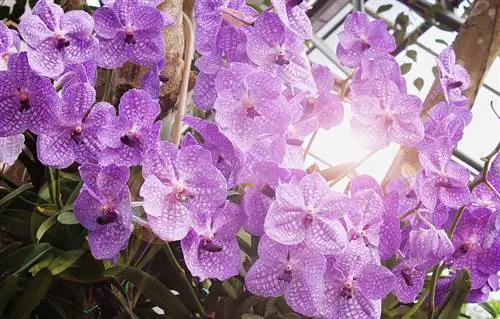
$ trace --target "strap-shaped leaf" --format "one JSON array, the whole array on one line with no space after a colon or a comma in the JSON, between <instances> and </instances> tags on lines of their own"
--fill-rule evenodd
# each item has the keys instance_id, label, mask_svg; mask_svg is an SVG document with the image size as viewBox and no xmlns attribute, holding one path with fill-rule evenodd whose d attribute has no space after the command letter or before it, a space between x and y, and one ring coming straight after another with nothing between
<instances>
[{"instance_id":1,"label":"strap-shaped leaf","mask_svg":"<svg viewBox=\"0 0 500 319\"><path fill-rule=\"evenodd\" d=\"M145 272L131 267L126 266L124 267L117 267L108 269L104 273L104 277L112 277L120 275L134 284L136 289L165 311L165 314L173 316L176 318L190 318L191 316L190 312L174 294L156 278Z\"/></svg>"},{"instance_id":2,"label":"strap-shaped leaf","mask_svg":"<svg viewBox=\"0 0 500 319\"><path fill-rule=\"evenodd\" d=\"M45 297L48 290L51 284L52 280L52 276L48 269L40 272L31 280L29 282L22 296L18 299L13 311L11 315L11 318L21 319L28 318L32 312L39 304Z\"/></svg>"}]
</instances>

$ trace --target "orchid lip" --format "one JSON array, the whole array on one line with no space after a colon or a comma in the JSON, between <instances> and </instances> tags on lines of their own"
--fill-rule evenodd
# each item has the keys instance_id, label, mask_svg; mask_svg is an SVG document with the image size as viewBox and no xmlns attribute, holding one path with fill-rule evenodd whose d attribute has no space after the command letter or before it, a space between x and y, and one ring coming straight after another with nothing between
<instances>
[{"instance_id":1,"label":"orchid lip","mask_svg":"<svg viewBox=\"0 0 500 319\"><path fill-rule=\"evenodd\" d=\"M205 239L200 242L200 249L210 252L219 252L223 250L223 247L219 245L216 245L212 240L208 239Z\"/></svg>"},{"instance_id":2,"label":"orchid lip","mask_svg":"<svg viewBox=\"0 0 500 319\"><path fill-rule=\"evenodd\" d=\"M116 221L118 217L117 213L113 210L111 211L104 211L106 212L102 215L96 218L96 222L101 225L106 225L112 223Z\"/></svg>"}]
</instances>

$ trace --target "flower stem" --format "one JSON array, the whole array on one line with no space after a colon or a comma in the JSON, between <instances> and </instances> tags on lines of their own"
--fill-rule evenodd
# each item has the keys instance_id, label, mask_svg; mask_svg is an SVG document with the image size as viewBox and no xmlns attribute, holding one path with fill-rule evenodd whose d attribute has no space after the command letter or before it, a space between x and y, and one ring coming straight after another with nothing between
<instances>
[{"instance_id":1,"label":"flower stem","mask_svg":"<svg viewBox=\"0 0 500 319\"><path fill-rule=\"evenodd\" d=\"M186 45L184 61L184 66L183 75L181 83L180 88L178 99L177 111L175 119L173 124L171 138L172 136L172 142L179 146L181 138L182 123L182 118L186 111L187 100L187 96L190 72L191 62L194 57L194 29L193 25L189 16L183 13L184 26L185 40Z\"/></svg>"},{"instance_id":2,"label":"flower stem","mask_svg":"<svg viewBox=\"0 0 500 319\"><path fill-rule=\"evenodd\" d=\"M428 319L432 319L434 314L435 308L435 298L436 286L437 280L441 271L440 263L433 268L433 271L429 288L429 308Z\"/></svg>"},{"instance_id":3,"label":"flower stem","mask_svg":"<svg viewBox=\"0 0 500 319\"><path fill-rule=\"evenodd\" d=\"M115 71L115 69L111 69L106 71L106 79L103 96L102 100L105 102L111 103L112 104L112 93L113 82Z\"/></svg>"}]
</instances>

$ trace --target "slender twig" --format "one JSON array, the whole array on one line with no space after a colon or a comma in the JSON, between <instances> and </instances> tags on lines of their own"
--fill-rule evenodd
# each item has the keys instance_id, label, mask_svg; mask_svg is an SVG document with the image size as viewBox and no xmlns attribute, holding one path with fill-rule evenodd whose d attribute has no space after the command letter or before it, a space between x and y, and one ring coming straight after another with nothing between
<instances>
[{"instance_id":1,"label":"slender twig","mask_svg":"<svg viewBox=\"0 0 500 319\"><path fill-rule=\"evenodd\" d=\"M184 66L183 75L180 87L177 106L177 111L175 119L173 124L172 131L172 142L178 145L180 144L182 127L182 118L185 113L187 105L187 100L188 86L190 74L191 62L194 57L194 29L190 17L183 12L184 30L186 47L184 61Z\"/></svg>"},{"instance_id":2,"label":"slender twig","mask_svg":"<svg viewBox=\"0 0 500 319\"><path fill-rule=\"evenodd\" d=\"M418 300L402 318L403 319L411 319L413 315L420 307L424 302L427 296L428 296L428 292L426 291L424 291L421 295Z\"/></svg>"},{"instance_id":3,"label":"slender twig","mask_svg":"<svg viewBox=\"0 0 500 319\"><path fill-rule=\"evenodd\" d=\"M415 208L409 210L400 216L400 218L401 220L417 212L420 208L423 202L419 201Z\"/></svg>"},{"instance_id":4,"label":"slender twig","mask_svg":"<svg viewBox=\"0 0 500 319\"><path fill-rule=\"evenodd\" d=\"M437 279L439 276L440 271L441 273L441 264L437 264L433 269L431 280L429 287L429 308L428 319L432 319L433 317L436 305L435 304L435 299L436 287Z\"/></svg>"},{"instance_id":5,"label":"slender twig","mask_svg":"<svg viewBox=\"0 0 500 319\"><path fill-rule=\"evenodd\" d=\"M304 151L303 158L306 159L307 155L308 155L314 141L318 132L318 130L315 130L308 143Z\"/></svg>"},{"instance_id":6,"label":"slender twig","mask_svg":"<svg viewBox=\"0 0 500 319\"><path fill-rule=\"evenodd\" d=\"M59 169L55 169L54 172L55 193L56 204L58 208L59 209L60 209L64 206L62 200L61 188L60 179L60 173Z\"/></svg>"},{"instance_id":7,"label":"slender twig","mask_svg":"<svg viewBox=\"0 0 500 319\"><path fill-rule=\"evenodd\" d=\"M352 173L360 166L378 151L379 150L374 150L369 153L363 158L354 165L348 169L347 169L340 174L337 178L332 181L329 185L331 187L333 186L345 177Z\"/></svg>"},{"instance_id":8,"label":"slender twig","mask_svg":"<svg viewBox=\"0 0 500 319\"><path fill-rule=\"evenodd\" d=\"M46 172L47 178L47 186L49 191L49 195L51 203L55 204L56 202L55 195L55 191L53 187L54 186L53 184L54 178L52 170L50 167L48 167Z\"/></svg>"}]
</instances>

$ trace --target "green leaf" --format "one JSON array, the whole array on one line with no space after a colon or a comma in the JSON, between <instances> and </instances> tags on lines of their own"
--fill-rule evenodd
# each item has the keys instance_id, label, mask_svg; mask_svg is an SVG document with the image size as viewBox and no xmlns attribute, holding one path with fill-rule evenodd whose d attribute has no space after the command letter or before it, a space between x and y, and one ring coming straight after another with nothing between
<instances>
[{"instance_id":1,"label":"green leaf","mask_svg":"<svg viewBox=\"0 0 500 319\"><path fill-rule=\"evenodd\" d=\"M45 270L40 272L31 280L29 282L22 296L18 299L11 316L11 318L22 319L29 318L31 313L39 304L44 298L51 284L52 280L52 274L48 271Z\"/></svg>"},{"instance_id":2,"label":"green leaf","mask_svg":"<svg viewBox=\"0 0 500 319\"><path fill-rule=\"evenodd\" d=\"M405 63L400 66L401 72L402 75L406 74L411 70L412 64L410 63Z\"/></svg>"},{"instance_id":3,"label":"green leaf","mask_svg":"<svg viewBox=\"0 0 500 319\"><path fill-rule=\"evenodd\" d=\"M447 42L442 39L435 39L435 42L438 43L445 45L447 47L449 46Z\"/></svg>"},{"instance_id":4,"label":"green leaf","mask_svg":"<svg viewBox=\"0 0 500 319\"><path fill-rule=\"evenodd\" d=\"M30 268L29 272L34 276L40 271L44 269L48 269L54 276L64 271L69 267L73 265L84 253L82 249L67 251L62 251L57 249L53 249L52 254L40 262L36 264Z\"/></svg>"},{"instance_id":5,"label":"green leaf","mask_svg":"<svg viewBox=\"0 0 500 319\"><path fill-rule=\"evenodd\" d=\"M19 276L13 275L7 278L3 283L2 287L0 291L0 314L2 314L9 301L14 294L19 280Z\"/></svg>"},{"instance_id":6,"label":"green leaf","mask_svg":"<svg viewBox=\"0 0 500 319\"><path fill-rule=\"evenodd\" d=\"M381 14L382 13L390 10L393 6L392 4L385 4L387 5L382 5L379 7L378 8L376 12L377 14Z\"/></svg>"},{"instance_id":7,"label":"green leaf","mask_svg":"<svg viewBox=\"0 0 500 319\"><path fill-rule=\"evenodd\" d=\"M13 190L7 195L1 199L0 200L0 207L7 203L11 200L15 198L24 192L34 187L33 186L31 183L30 183L26 183L28 184L24 184L14 190Z\"/></svg>"},{"instance_id":8,"label":"green leaf","mask_svg":"<svg viewBox=\"0 0 500 319\"><path fill-rule=\"evenodd\" d=\"M406 56L407 56L415 62L417 62L417 51L413 50L407 50L406 52Z\"/></svg>"},{"instance_id":9,"label":"green leaf","mask_svg":"<svg viewBox=\"0 0 500 319\"><path fill-rule=\"evenodd\" d=\"M69 225L78 224L78 222L75 217L73 212L71 211L65 211L63 212L57 216L57 220L59 223Z\"/></svg>"},{"instance_id":10,"label":"green leaf","mask_svg":"<svg viewBox=\"0 0 500 319\"><path fill-rule=\"evenodd\" d=\"M483 303L479 305L493 317L491 318L497 318L499 314L496 311L489 303Z\"/></svg>"},{"instance_id":11,"label":"green leaf","mask_svg":"<svg viewBox=\"0 0 500 319\"><path fill-rule=\"evenodd\" d=\"M37 211L46 216L49 217L53 215L59 211L56 205L55 204L45 203L46 204L41 204L36 207Z\"/></svg>"},{"instance_id":12,"label":"green leaf","mask_svg":"<svg viewBox=\"0 0 500 319\"><path fill-rule=\"evenodd\" d=\"M420 77L418 77L418 78L414 80L413 85L420 91L422 88L424 84L424 80Z\"/></svg>"},{"instance_id":13,"label":"green leaf","mask_svg":"<svg viewBox=\"0 0 500 319\"><path fill-rule=\"evenodd\" d=\"M38 242L40 241L43 236L56 222L58 215L57 217L57 214L46 219L39 227L36 233L36 238Z\"/></svg>"},{"instance_id":14,"label":"green leaf","mask_svg":"<svg viewBox=\"0 0 500 319\"><path fill-rule=\"evenodd\" d=\"M471 280L470 273L466 269L462 269L456 276L444 300L441 305L440 309L436 312L433 318L447 318L451 319L456 318L459 316L462 306L465 302L471 288Z\"/></svg>"},{"instance_id":15,"label":"green leaf","mask_svg":"<svg viewBox=\"0 0 500 319\"><path fill-rule=\"evenodd\" d=\"M35 245L26 257L23 263L19 269L14 274L18 274L22 272L28 268L40 259L46 254L50 252L53 248L50 244L46 243L40 243Z\"/></svg>"},{"instance_id":16,"label":"green leaf","mask_svg":"<svg viewBox=\"0 0 500 319\"><path fill-rule=\"evenodd\" d=\"M164 310L166 315L175 315L175 318L191 318L191 315L189 311L179 299L165 286L159 280L147 273L131 267L126 266L124 267L117 267L106 270L103 275L106 277L114 277L120 275L126 279L133 283L138 292L143 294L150 299L155 304Z\"/></svg>"}]
</instances>

